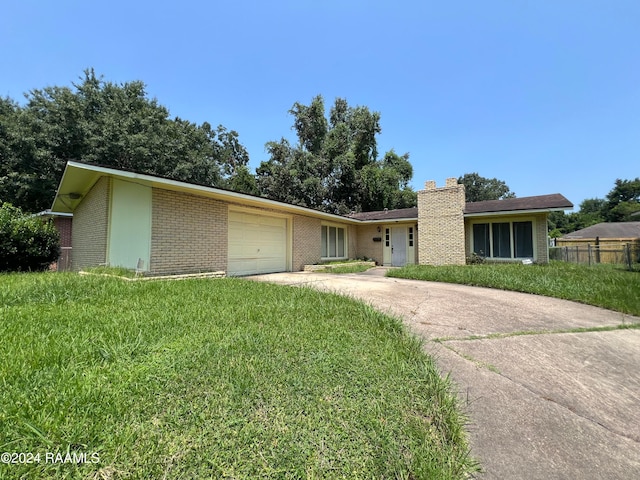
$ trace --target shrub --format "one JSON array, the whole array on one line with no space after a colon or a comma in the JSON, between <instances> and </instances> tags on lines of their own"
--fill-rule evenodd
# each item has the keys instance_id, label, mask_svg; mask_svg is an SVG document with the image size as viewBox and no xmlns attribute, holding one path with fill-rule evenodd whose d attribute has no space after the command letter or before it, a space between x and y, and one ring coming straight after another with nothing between
<instances>
[{"instance_id":1,"label":"shrub","mask_svg":"<svg viewBox=\"0 0 640 480\"><path fill-rule=\"evenodd\" d=\"M485 257L474 252L471 255L466 257L466 264L469 265L482 264L486 263L486 259Z\"/></svg>"},{"instance_id":2,"label":"shrub","mask_svg":"<svg viewBox=\"0 0 640 480\"><path fill-rule=\"evenodd\" d=\"M59 235L52 222L43 220L37 217L24 213L18 208L4 202L0 207L0 271L40 271L45 270L59 257L60 249L60 242Z\"/></svg>"}]
</instances>

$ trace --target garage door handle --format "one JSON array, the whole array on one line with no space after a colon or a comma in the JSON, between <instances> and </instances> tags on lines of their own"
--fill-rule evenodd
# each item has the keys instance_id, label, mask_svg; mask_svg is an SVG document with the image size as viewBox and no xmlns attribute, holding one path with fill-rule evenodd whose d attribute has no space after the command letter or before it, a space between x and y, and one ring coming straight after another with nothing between
<instances>
[{"instance_id":1,"label":"garage door handle","mask_svg":"<svg viewBox=\"0 0 640 480\"><path fill-rule=\"evenodd\" d=\"M394 249L392 245L391 249L391 253L393 253L393 249Z\"/></svg>"}]
</instances>

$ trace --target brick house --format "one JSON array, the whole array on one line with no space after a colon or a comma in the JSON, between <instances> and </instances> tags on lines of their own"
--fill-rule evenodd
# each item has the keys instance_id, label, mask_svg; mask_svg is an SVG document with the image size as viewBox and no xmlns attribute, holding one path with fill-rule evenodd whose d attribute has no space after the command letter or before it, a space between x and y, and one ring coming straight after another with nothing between
<instances>
[{"instance_id":1,"label":"brick house","mask_svg":"<svg viewBox=\"0 0 640 480\"><path fill-rule=\"evenodd\" d=\"M368 257L382 265L429 264L464 264L466 256L475 251L493 259L515 261L526 258L541 262L548 262L546 217L550 211L572 208L571 202L559 194L486 202L464 203L464 186L449 178L444 188L437 188L435 182L427 182L424 190L418 192L418 207L414 208L340 216L255 196L147 175L69 161L51 209L74 214L72 264L75 270L103 264L139 269L151 275L213 271L224 271L232 275L301 270L303 266L329 260Z\"/></svg>"},{"instance_id":2,"label":"brick house","mask_svg":"<svg viewBox=\"0 0 640 480\"><path fill-rule=\"evenodd\" d=\"M48 209L35 214L44 220L48 220L52 221L60 236L60 255L55 263L50 266L50 270L63 271L71 270L72 231L72 225L73 215L70 213L58 212Z\"/></svg>"}]
</instances>

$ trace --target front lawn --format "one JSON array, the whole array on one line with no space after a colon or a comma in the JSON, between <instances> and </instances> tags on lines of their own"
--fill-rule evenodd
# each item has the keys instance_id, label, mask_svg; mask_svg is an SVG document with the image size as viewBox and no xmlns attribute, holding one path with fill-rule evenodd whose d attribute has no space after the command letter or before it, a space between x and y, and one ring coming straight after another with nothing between
<instances>
[{"instance_id":1,"label":"front lawn","mask_svg":"<svg viewBox=\"0 0 640 480\"><path fill-rule=\"evenodd\" d=\"M423 354L419 342L407 334L399 322L351 299L301 288L290 288L237 279L130 282L108 277L49 274L0 275L0 452L23 452L41 457L38 463L0 464L0 478L466 478L475 467L469 456L462 416L448 382L440 378L431 359ZM59 462L71 458L87 460L79 464Z\"/></svg>"},{"instance_id":2,"label":"front lawn","mask_svg":"<svg viewBox=\"0 0 640 480\"><path fill-rule=\"evenodd\" d=\"M640 272L627 270L615 265L596 265L590 266L554 261L547 265L495 264L486 264L455 266L424 266L414 265L388 271L387 275L393 277L463 284L496 288L537 294L576 301L630 314L640 316Z\"/></svg>"}]
</instances>

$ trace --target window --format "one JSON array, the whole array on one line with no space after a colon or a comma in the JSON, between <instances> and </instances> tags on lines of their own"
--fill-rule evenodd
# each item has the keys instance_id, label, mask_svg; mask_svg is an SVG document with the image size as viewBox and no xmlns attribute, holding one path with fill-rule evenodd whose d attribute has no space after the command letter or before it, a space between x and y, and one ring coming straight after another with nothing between
<instances>
[{"instance_id":1,"label":"window","mask_svg":"<svg viewBox=\"0 0 640 480\"><path fill-rule=\"evenodd\" d=\"M472 225L472 240L473 252L479 255L491 258L532 258L534 253L533 232L533 223L529 221L513 222L477 223Z\"/></svg>"},{"instance_id":2,"label":"window","mask_svg":"<svg viewBox=\"0 0 640 480\"><path fill-rule=\"evenodd\" d=\"M344 228L333 226L321 226L321 237L322 249L321 254L323 258L343 258L347 256L346 239L346 233Z\"/></svg>"},{"instance_id":3,"label":"window","mask_svg":"<svg viewBox=\"0 0 640 480\"><path fill-rule=\"evenodd\" d=\"M486 257L491 256L490 245L489 224L473 224L473 252L481 256Z\"/></svg>"},{"instance_id":4,"label":"window","mask_svg":"<svg viewBox=\"0 0 640 480\"><path fill-rule=\"evenodd\" d=\"M388 247L390 246L390 230L391 229L387 228L385 230L385 246Z\"/></svg>"},{"instance_id":5,"label":"window","mask_svg":"<svg viewBox=\"0 0 640 480\"><path fill-rule=\"evenodd\" d=\"M533 257L533 241L532 222L514 222L513 225L514 237L515 257L518 258Z\"/></svg>"},{"instance_id":6,"label":"window","mask_svg":"<svg viewBox=\"0 0 640 480\"><path fill-rule=\"evenodd\" d=\"M493 245L493 257L502 258L511 258L510 224L508 223L492 223Z\"/></svg>"},{"instance_id":7,"label":"window","mask_svg":"<svg viewBox=\"0 0 640 480\"><path fill-rule=\"evenodd\" d=\"M414 245L414 238L413 227L409 227L408 239L409 243L409 247L413 247Z\"/></svg>"}]
</instances>

